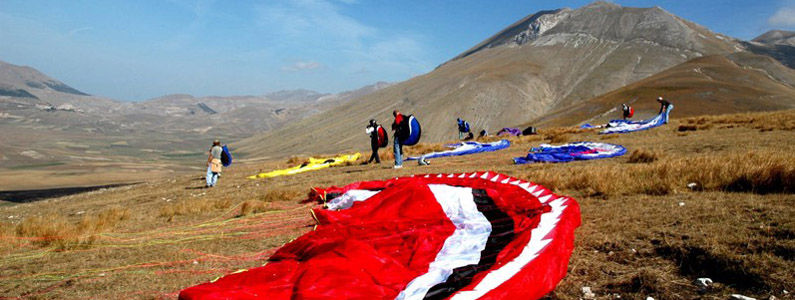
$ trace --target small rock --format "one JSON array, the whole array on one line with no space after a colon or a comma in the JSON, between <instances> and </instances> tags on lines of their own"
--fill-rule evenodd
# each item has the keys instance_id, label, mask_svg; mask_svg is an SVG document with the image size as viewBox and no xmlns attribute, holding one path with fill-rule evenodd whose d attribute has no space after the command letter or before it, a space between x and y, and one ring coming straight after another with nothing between
<instances>
[{"instance_id":1,"label":"small rock","mask_svg":"<svg viewBox=\"0 0 795 300\"><path fill-rule=\"evenodd\" d=\"M757 299L745 296L738 294L732 294L730 298L730 299L737 300L755 300Z\"/></svg>"},{"instance_id":2,"label":"small rock","mask_svg":"<svg viewBox=\"0 0 795 300\"><path fill-rule=\"evenodd\" d=\"M596 297L596 296L592 291L590 287L582 287L582 295L583 293L582 299L595 299Z\"/></svg>"},{"instance_id":3,"label":"small rock","mask_svg":"<svg viewBox=\"0 0 795 300\"><path fill-rule=\"evenodd\" d=\"M199 262L195 260L191 263L193 263L195 265L199 264Z\"/></svg>"},{"instance_id":4,"label":"small rock","mask_svg":"<svg viewBox=\"0 0 795 300\"><path fill-rule=\"evenodd\" d=\"M633 248L631 249L632 253L637 253L637 250Z\"/></svg>"},{"instance_id":5,"label":"small rock","mask_svg":"<svg viewBox=\"0 0 795 300\"><path fill-rule=\"evenodd\" d=\"M698 278L693 281L693 283L697 288L698 286L698 292L701 293L705 293L710 289L713 282L710 278Z\"/></svg>"},{"instance_id":6,"label":"small rock","mask_svg":"<svg viewBox=\"0 0 795 300\"><path fill-rule=\"evenodd\" d=\"M770 300L778 300L778 298L773 295L772 295L767 299Z\"/></svg>"},{"instance_id":7,"label":"small rock","mask_svg":"<svg viewBox=\"0 0 795 300\"><path fill-rule=\"evenodd\" d=\"M679 202L678 205L680 206L684 206L685 204L685 202Z\"/></svg>"},{"instance_id":8,"label":"small rock","mask_svg":"<svg viewBox=\"0 0 795 300\"><path fill-rule=\"evenodd\" d=\"M101 273L97 275L100 277L103 277L107 275L105 273Z\"/></svg>"},{"instance_id":9,"label":"small rock","mask_svg":"<svg viewBox=\"0 0 795 300\"><path fill-rule=\"evenodd\" d=\"M655 299L651 297L647 297L646 300L655 300Z\"/></svg>"},{"instance_id":10,"label":"small rock","mask_svg":"<svg viewBox=\"0 0 795 300\"><path fill-rule=\"evenodd\" d=\"M692 182L687 184L687 187L692 190L696 190L698 188L698 184L694 182Z\"/></svg>"},{"instance_id":11,"label":"small rock","mask_svg":"<svg viewBox=\"0 0 795 300\"><path fill-rule=\"evenodd\" d=\"M77 215L81 215L85 213L85 211L80 211L76 212Z\"/></svg>"}]
</instances>

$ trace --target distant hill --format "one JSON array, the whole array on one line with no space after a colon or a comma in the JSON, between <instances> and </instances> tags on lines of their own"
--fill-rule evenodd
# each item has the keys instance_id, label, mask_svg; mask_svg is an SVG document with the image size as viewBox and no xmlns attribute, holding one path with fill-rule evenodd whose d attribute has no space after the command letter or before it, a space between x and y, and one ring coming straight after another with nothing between
<instances>
[{"instance_id":1,"label":"distant hill","mask_svg":"<svg viewBox=\"0 0 795 300\"><path fill-rule=\"evenodd\" d=\"M264 131L269 131L322 112L345 102L390 85L380 83L341 93L329 94L305 90L282 91L256 96L199 97L183 94L169 95L141 102L121 102L106 98L88 95L34 69L0 62L0 137L5 151L0 156L0 175L17 170L34 169L41 172L70 173L95 172L90 165L96 165L96 173L119 169L119 164L129 168L129 164L148 165L161 176L168 170L184 170L188 166L200 164L209 141L220 137L225 143L231 143ZM135 181L145 176L136 173L124 175ZM245 158L245 152L236 152L236 158ZM97 178L97 184L108 183L101 178ZM53 184L42 180L41 186Z\"/></svg>"},{"instance_id":2,"label":"distant hill","mask_svg":"<svg viewBox=\"0 0 795 300\"><path fill-rule=\"evenodd\" d=\"M106 111L118 103L107 98L95 97L80 91L58 80L48 76L31 67L14 65L0 60L0 97L6 101L12 101L21 105L46 105L57 107L65 105L85 111Z\"/></svg>"},{"instance_id":3,"label":"distant hill","mask_svg":"<svg viewBox=\"0 0 795 300\"><path fill-rule=\"evenodd\" d=\"M492 133L503 127L523 124L647 78L665 70L700 57L745 52L743 41L714 33L705 28L674 15L659 7L645 8L624 7L608 2L597 2L577 9L562 9L538 12L518 21L428 73L397 84L328 111L321 116L312 117L275 131L256 136L241 143L241 148L258 155L284 154L323 151L327 152L366 147L366 139L359 131L370 118L389 124L392 110L396 109L416 115L423 124L423 140L433 142L456 138L454 123L457 116L468 120L476 130L487 129ZM705 114L711 110L705 106Z\"/></svg>"},{"instance_id":4,"label":"distant hill","mask_svg":"<svg viewBox=\"0 0 795 300\"><path fill-rule=\"evenodd\" d=\"M795 46L795 32L790 31L778 30L771 30L757 37L752 40L754 42L770 45L782 45Z\"/></svg>"}]
</instances>

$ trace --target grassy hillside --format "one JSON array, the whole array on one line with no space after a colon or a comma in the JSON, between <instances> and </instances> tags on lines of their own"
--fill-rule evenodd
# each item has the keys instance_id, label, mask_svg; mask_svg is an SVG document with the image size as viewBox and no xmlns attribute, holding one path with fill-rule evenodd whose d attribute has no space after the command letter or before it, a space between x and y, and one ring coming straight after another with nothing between
<instances>
[{"instance_id":1,"label":"grassy hillside","mask_svg":"<svg viewBox=\"0 0 795 300\"><path fill-rule=\"evenodd\" d=\"M226 169L217 188L203 189L201 173L30 203L18 204L0 201L0 296L27 299L173 299L181 289L242 269L260 266L280 245L313 229L312 204L300 204L312 186L342 185L361 180L376 180L421 173L454 173L489 170L537 182L580 201L583 224L576 232L575 248L567 276L548 299L579 299L581 286L590 286L600 299L645 299L725 299L733 292L764 299L771 295L789 300L782 290L792 291L795 281L795 147L795 111L683 118L651 130L629 134L602 136L593 131L564 128L545 130L538 136L513 138L510 149L470 156L434 159L429 167L410 164L399 170L391 170L391 160L379 165L351 165L266 180L246 180L247 175L300 163L302 157L237 165ZM542 143L584 140L609 142L627 146L628 155L609 159L558 164L512 165L511 159ZM709 277L716 281L715 287L702 296L691 282L698 277ZM438 149L440 144L406 148L413 153Z\"/></svg>"}]
</instances>

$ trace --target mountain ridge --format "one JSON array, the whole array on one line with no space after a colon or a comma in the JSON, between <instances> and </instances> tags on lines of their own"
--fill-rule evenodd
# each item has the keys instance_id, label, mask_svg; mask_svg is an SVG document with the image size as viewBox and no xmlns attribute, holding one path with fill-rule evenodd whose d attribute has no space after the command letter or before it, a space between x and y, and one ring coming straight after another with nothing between
<instances>
[{"instance_id":1,"label":"mountain ridge","mask_svg":"<svg viewBox=\"0 0 795 300\"><path fill-rule=\"evenodd\" d=\"M318 147L307 141L323 141L322 150L328 152L350 150L366 146L357 129L371 119L386 123L391 122L390 112L395 109L416 115L423 125L423 141L434 142L449 140L455 136L454 121L458 117L468 120L477 131L484 129L494 133L501 128L518 125L620 88L696 58L713 55L724 55L746 51L740 40L709 31L704 27L676 16L659 7L645 8L626 7L603 2L572 9L550 10L528 15L431 71L359 99L328 111L322 117L315 116L287 126L277 131L256 136L239 143L242 150L259 155L313 152Z\"/></svg>"}]
</instances>

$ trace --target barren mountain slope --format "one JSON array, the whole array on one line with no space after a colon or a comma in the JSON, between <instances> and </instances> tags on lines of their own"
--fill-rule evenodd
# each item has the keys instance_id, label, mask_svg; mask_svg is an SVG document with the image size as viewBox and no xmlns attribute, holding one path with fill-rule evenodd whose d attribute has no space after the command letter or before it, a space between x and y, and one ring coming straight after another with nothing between
<instances>
[{"instance_id":1,"label":"barren mountain slope","mask_svg":"<svg viewBox=\"0 0 795 300\"><path fill-rule=\"evenodd\" d=\"M286 154L304 152L331 151L363 147L361 128L372 118L388 124L393 108L416 115L424 126L423 141L437 141L449 139L455 135L454 120L459 117L469 120L476 130L486 129L493 132L500 128L529 121L557 109L578 103L647 77L696 57L742 51L735 40L709 32L704 28L677 17L660 8L628 8L609 3L600 2L575 10L565 9L541 12L523 19L431 72L361 98L356 101L279 130L251 138L239 144L245 151L259 155Z\"/></svg>"},{"instance_id":2,"label":"barren mountain slope","mask_svg":"<svg viewBox=\"0 0 795 300\"><path fill-rule=\"evenodd\" d=\"M686 117L706 114L720 114L735 113L739 111L768 111L795 108L795 70L790 69L769 57L742 52L726 56L709 56L692 60L635 83L581 103L560 109L532 122L524 124L543 127L554 126L570 126L585 123L602 124L612 119L621 118L620 105L625 102L635 108L635 119L641 119L658 114L659 105L654 99L661 95L674 104L673 117Z\"/></svg>"}]
</instances>

